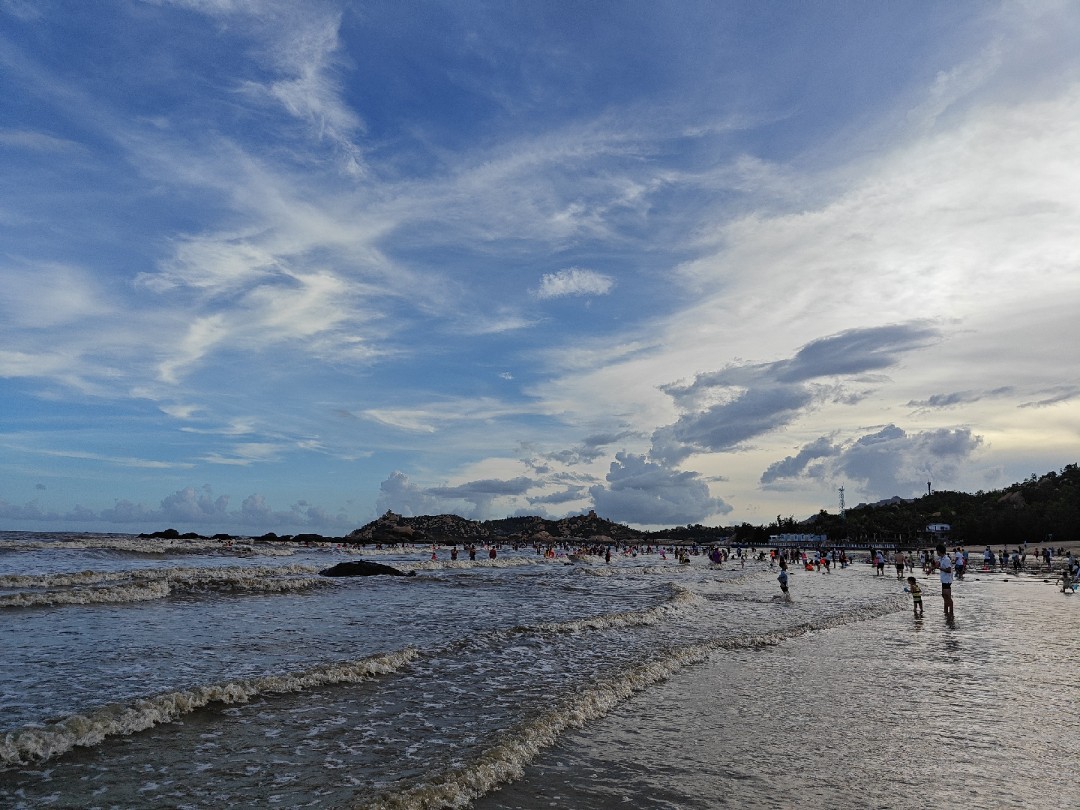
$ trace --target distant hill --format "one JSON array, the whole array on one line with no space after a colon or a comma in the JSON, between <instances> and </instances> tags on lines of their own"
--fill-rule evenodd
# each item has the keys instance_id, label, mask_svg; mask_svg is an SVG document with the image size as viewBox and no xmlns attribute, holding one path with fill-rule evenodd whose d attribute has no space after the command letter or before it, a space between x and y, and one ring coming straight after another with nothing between
<instances>
[{"instance_id":1,"label":"distant hill","mask_svg":"<svg viewBox=\"0 0 1080 810\"><path fill-rule=\"evenodd\" d=\"M926 526L931 523L950 524L950 541L967 545L1014 545L1025 542L1033 546L1080 541L1080 467L1071 463L1058 472L1050 472L1040 476L1033 474L1026 480L998 490L970 493L942 491L911 499L894 498L849 509L844 519L824 511L799 524L813 527L813 531L828 534L830 539L853 538L864 540L913 542L924 538Z\"/></svg>"},{"instance_id":2,"label":"distant hill","mask_svg":"<svg viewBox=\"0 0 1080 810\"><path fill-rule=\"evenodd\" d=\"M353 542L406 542L415 541L473 543L497 540L517 540L528 541L546 538L609 538L615 540L636 540L645 537L647 533L598 517L595 512L555 520L545 519L537 516L511 517L496 520L472 521L453 514L407 517L389 511L378 519L350 533L347 539Z\"/></svg>"},{"instance_id":3,"label":"distant hill","mask_svg":"<svg viewBox=\"0 0 1080 810\"><path fill-rule=\"evenodd\" d=\"M733 527L681 526L659 531L642 531L598 517L595 512L554 520L531 516L474 522L453 514L407 517L390 512L347 535L352 542L393 542L412 541L478 543L496 540L530 541L551 538L610 538L614 540L648 542L662 539L690 543L735 543L760 546L766 544L770 534L803 532L828 535L830 541L893 542L916 544L925 542L928 523L949 523L952 541L968 544L1013 545L1023 542L1035 545L1080 541L1080 467L1071 463L1058 472L1035 476L1000 490L973 493L941 491L910 499L896 497L847 509L844 517L824 510L800 522L790 517L762 527L745 523Z\"/></svg>"}]
</instances>

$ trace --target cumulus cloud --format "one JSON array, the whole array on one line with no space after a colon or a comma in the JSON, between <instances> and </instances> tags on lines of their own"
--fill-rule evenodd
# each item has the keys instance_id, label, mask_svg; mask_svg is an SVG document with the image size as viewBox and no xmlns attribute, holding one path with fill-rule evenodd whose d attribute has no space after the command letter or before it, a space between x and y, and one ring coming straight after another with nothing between
<instances>
[{"instance_id":1,"label":"cumulus cloud","mask_svg":"<svg viewBox=\"0 0 1080 810\"><path fill-rule=\"evenodd\" d=\"M229 510L230 499L229 495L216 495L209 485L183 488L163 498L156 507L125 499L117 499L111 507L95 510L79 505L65 512L47 510L35 502L19 505L0 499L0 519L19 521L54 523L64 522L82 525L105 524L131 527L132 531L142 531L166 527L172 527L197 530L204 533L228 530L237 533L274 531L284 533L299 530L327 533L342 533L355 527L354 522L341 512L335 514L324 508L301 500L286 510L274 510L262 495L253 494L245 498L239 510Z\"/></svg>"},{"instance_id":2,"label":"cumulus cloud","mask_svg":"<svg viewBox=\"0 0 1080 810\"><path fill-rule=\"evenodd\" d=\"M647 460L645 456L619 452L610 466L605 485L596 484L589 488L597 513L615 521L645 525L669 525L700 521L711 516L730 512L732 508L721 499L710 495L707 484L698 473L690 471L676 471L662 464Z\"/></svg>"},{"instance_id":3,"label":"cumulus cloud","mask_svg":"<svg viewBox=\"0 0 1080 810\"><path fill-rule=\"evenodd\" d=\"M955 480L960 470L984 442L968 428L946 428L910 433L891 423L880 429L845 442L835 442L829 437L822 437L806 445L797 453L771 465L761 476L761 484L772 487L802 478L828 478L853 482L871 497L884 498L895 496L908 497L924 489L927 480L947 482Z\"/></svg>"},{"instance_id":4,"label":"cumulus cloud","mask_svg":"<svg viewBox=\"0 0 1080 810\"><path fill-rule=\"evenodd\" d=\"M431 495L423 488L412 483L406 474L395 470L380 485L376 506L377 510L380 514L390 511L409 516L440 514L445 510L446 505L444 501Z\"/></svg>"},{"instance_id":5,"label":"cumulus cloud","mask_svg":"<svg viewBox=\"0 0 1080 810\"><path fill-rule=\"evenodd\" d=\"M739 449L745 442L787 426L821 402L848 403L859 401L865 394L848 395L841 386L813 383L819 379L856 378L894 366L904 353L920 348L940 337L938 330L922 322L850 330L807 343L791 359L767 363L736 365L717 371L698 374L690 383L674 383L661 387L684 412L675 423L654 431L651 455L673 465L695 452L723 452Z\"/></svg>"},{"instance_id":6,"label":"cumulus cloud","mask_svg":"<svg viewBox=\"0 0 1080 810\"><path fill-rule=\"evenodd\" d=\"M614 281L610 276L584 268L572 267L550 274L543 274L539 287L531 291L533 297L542 300L571 296L607 295L614 285Z\"/></svg>"}]
</instances>

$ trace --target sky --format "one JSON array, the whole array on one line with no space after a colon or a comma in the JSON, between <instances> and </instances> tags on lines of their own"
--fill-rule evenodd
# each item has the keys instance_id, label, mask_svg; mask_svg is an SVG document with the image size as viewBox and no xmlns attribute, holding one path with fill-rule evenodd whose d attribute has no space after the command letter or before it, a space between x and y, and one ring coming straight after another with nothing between
<instances>
[{"instance_id":1,"label":"sky","mask_svg":"<svg viewBox=\"0 0 1080 810\"><path fill-rule=\"evenodd\" d=\"M368 2L225 0L0 0L0 529L343 534L385 513L560 517L587 512L641 528L770 522L838 511L841 486L847 506L938 490L989 491L1080 461L1080 6L1071 2L784 2L691 0Z\"/></svg>"}]
</instances>

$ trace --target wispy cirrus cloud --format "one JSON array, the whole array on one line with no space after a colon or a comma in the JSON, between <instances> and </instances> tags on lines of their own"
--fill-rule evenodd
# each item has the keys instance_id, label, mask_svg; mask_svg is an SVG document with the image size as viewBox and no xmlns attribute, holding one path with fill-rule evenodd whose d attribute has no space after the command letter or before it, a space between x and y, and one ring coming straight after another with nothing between
<instances>
[{"instance_id":1,"label":"wispy cirrus cloud","mask_svg":"<svg viewBox=\"0 0 1080 810\"><path fill-rule=\"evenodd\" d=\"M935 394L922 400L911 400L906 403L907 407L913 408L918 411L929 410L947 409L975 403L988 399L994 399L1016 395L1015 386L1002 386L994 389L981 391L977 390L960 391L941 394Z\"/></svg>"}]
</instances>

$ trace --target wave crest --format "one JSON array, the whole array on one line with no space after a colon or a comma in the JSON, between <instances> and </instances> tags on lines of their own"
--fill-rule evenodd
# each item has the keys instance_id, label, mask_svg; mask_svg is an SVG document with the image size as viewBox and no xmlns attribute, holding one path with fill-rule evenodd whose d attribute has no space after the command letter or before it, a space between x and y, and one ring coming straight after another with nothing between
<instances>
[{"instance_id":1,"label":"wave crest","mask_svg":"<svg viewBox=\"0 0 1080 810\"><path fill-rule=\"evenodd\" d=\"M717 652L774 645L809 632L875 618L899 610L908 603L906 599L894 598L839 615L811 621L765 633L751 633L708 641L673 649L653 660L627 668L622 673L581 689L560 705L500 735L495 742L470 760L470 764L428 776L424 782L396 793L390 793L354 804L354 810L420 810L424 808L463 808L501 785L522 778L525 767L557 742L560 735L569 728L578 728L611 712L615 707L635 694L670 678L684 667L701 663Z\"/></svg>"},{"instance_id":2,"label":"wave crest","mask_svg":"<svg viewBox=\"0 0 1080 810\"><path fill-rule=\"evenodd\" d=\"M41 575L12 575L0 577L0 588L20 589L19 593L0 595L0 608L6 608L136 602L165 598L176 593L197 593L209 591L236 593L288 593L327 585L326 580L311 575L317 571L313 566L295 564L286 566L235 567L223 568L177 568L116 572L85 571L76 573Z\"/></svg>"},{"instance_id":3,"label":"wave crest","mask_svg":"<svg viewBox=\"0 0 1080 810\"><path fill-rule=\"evenodd\" d=\"M130 704L109 705L86 714L73 715L42 727L29 727L6 733L0 740L0 763L7 765L23 765L47 760L77 747L95 746L110 736L135 733L176 719L214 703L226 705L244 703L259 695L297 692L328 685L359 682L398 671L418 657L419 652L411 647L397 652L373 656L355 661L338 662L300 672L265 676L180 690L134 701Z\"/></svg>"}]
</instances>

